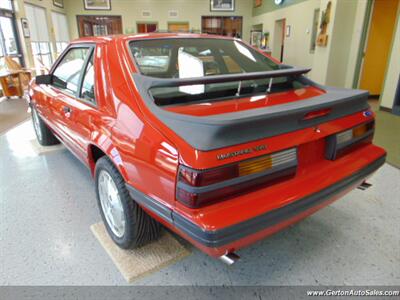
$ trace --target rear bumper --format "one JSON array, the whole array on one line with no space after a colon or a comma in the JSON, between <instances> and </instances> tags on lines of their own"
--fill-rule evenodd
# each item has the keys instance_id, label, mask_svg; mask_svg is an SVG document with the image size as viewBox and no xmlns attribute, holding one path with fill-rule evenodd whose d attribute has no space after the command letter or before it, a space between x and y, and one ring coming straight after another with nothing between
<instances>
[{"instance_id":1,"label":"rear bumper","mask_svg":"<svg viewBox=\"0 0 400 300\"><path fill-rule=\"evenodd\" d=\"M184 217L138 191L134 188L128 185L126 185L132 197L147 210L162 220L164 224L173 226L171 228L176 230L204 251L211 255L216 256L224 254L224 252L235 249L260 239L309 215L328 204L359 184L385 163L385 154L366 166L349 176L331 185L324 189L302 198L282 207L265 213L237 224L217 230L207 231ZM246 242L238 242L246 239L250 239Z\"/></svg>"}]
</instances>

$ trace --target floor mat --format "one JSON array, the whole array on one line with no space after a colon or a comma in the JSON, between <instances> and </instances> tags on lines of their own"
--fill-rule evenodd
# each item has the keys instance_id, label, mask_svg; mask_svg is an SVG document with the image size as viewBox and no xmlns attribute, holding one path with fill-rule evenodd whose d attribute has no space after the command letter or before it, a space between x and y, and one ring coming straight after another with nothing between
<instances>
[{"instance_id":1,"label":"floor mat","mask_svg":"<svg viewBox=\"0 0 400 300\"><path fill-rule=\"evenodd\" d=\"M135 280L174 263L190 254L190 251L183 247L169 232L163 231L161 237L156 241L134 250L124 250L116 246L108 234L103 223L102 222L91 225L92 232L106 251L125 279L129 283Z\"/></svg>"},{"instance_id":2,"label":"floor mat","mask_svg":"<svg viewBox=\"0 0 400 300\"><path fill-rule=\"evenodd\" d=\"M40 145L36 138L35 139L30 141L32 148L38 155L45 154L49 152L65 149L64 145L60 143L60 144L53 145L49 146L44 146Z\"/></svg>"}]
</instances>

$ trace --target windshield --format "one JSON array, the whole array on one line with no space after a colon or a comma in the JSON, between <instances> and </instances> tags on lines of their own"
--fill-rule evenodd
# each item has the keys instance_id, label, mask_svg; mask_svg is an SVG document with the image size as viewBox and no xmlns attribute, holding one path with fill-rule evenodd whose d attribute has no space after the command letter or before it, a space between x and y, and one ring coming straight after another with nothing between
<instances>
[{"instance_id":1,"label":"windshield","mask_svg":"<svg viewBox=\"0 0 400 300\"><path fill-rule=\"evenodd\" d=\"M188 78L245 73L269 71L280 69L278 64L254 49L237 40L206 38L170 38L149 40L131 41L129 45L136 64L143 75L160 78ZM235 81L219 83L172 87L155 87L150 90L156 105L167 105L208 100L237 98L246 95L263 94L289 90L304 87L301 83L290 77L280 77L251 80Z\"/></svg>"}]
</instances>

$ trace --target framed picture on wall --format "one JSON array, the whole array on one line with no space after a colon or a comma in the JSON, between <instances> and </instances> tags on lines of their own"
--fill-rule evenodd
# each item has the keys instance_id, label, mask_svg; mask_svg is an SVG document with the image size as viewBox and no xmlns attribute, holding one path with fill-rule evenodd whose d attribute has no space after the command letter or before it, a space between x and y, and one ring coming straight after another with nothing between
<instances>
[{"instance_id":1,"label":"framed picture on wall","mask_svg":"<svg viewBox=\"0 0 400 300\"><path fill-rule=\"evenodd\" d=\"M53 0L53 5L58 7L63 8L64 6L64 0Z\"/></svg>"},{"instance_id":2,"label":"framed picture on wall","mask_svg":"<svg viewBox=\"0 0 400 300\"><path fill-rule=\"evenodd\" d=\"M255 0L254 5L254 7L260 7L262 4L262 0Z\"/></svg>"},{"instance_id":3,"label":"framed picture on wall","mask_svg":"<svg viewBox=\"0 0 400 300\"><path fill-rule=\"evenodd\" d=\"M87 10L111 10L111 0L83 0L84 2L84 9Z\"/></svg>"},{"instance_id":4,"label":"framed picture on wall","mask_svg":"<svg viewBox=\"0 0 400 300\"><path fill-rule=\"evenodd\" d=\"M235 9L235 0L210 0L210 10L213 11L234 11Z\"/></svg>"},{"instance_id":5,"label":"framed picture on wall","mask_svg":"<svg viewBox=\"0 0 400 300\"><path fill-rule=\"evenodd\" d=\"M29 26L27 18L21 18L21 22L23 34L24 38L28 38L30 37L30 33Z\"/></svg>"}]
</instances>

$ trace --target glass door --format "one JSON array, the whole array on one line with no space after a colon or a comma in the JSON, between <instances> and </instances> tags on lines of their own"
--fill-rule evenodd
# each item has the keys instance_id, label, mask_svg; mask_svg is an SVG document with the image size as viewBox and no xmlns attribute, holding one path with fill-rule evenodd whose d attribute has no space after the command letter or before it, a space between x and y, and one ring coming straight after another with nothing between
<instances>
[{"instance_id":1,"label":"glass door","mask_svg":"<svg viewBox=\"0 0 400 300\"><path fill-rule=\"evenodd\" d=\"M79 15L77 18L79 34L80 37L93 36L100 36L118 34L122 34L122 20L121 16L102 16Z\"/></svg>"},{"instance_id":2,"label":"glass door","mask_svg":"<svg viewBox=\"0 0 400 300\"><path fill-rule=\"evenodd\" d=\"M202 16L202 33L213 34L241 38L242 34L242 25L243 21L241 16Z\"/></svg>"}]
</instances>

